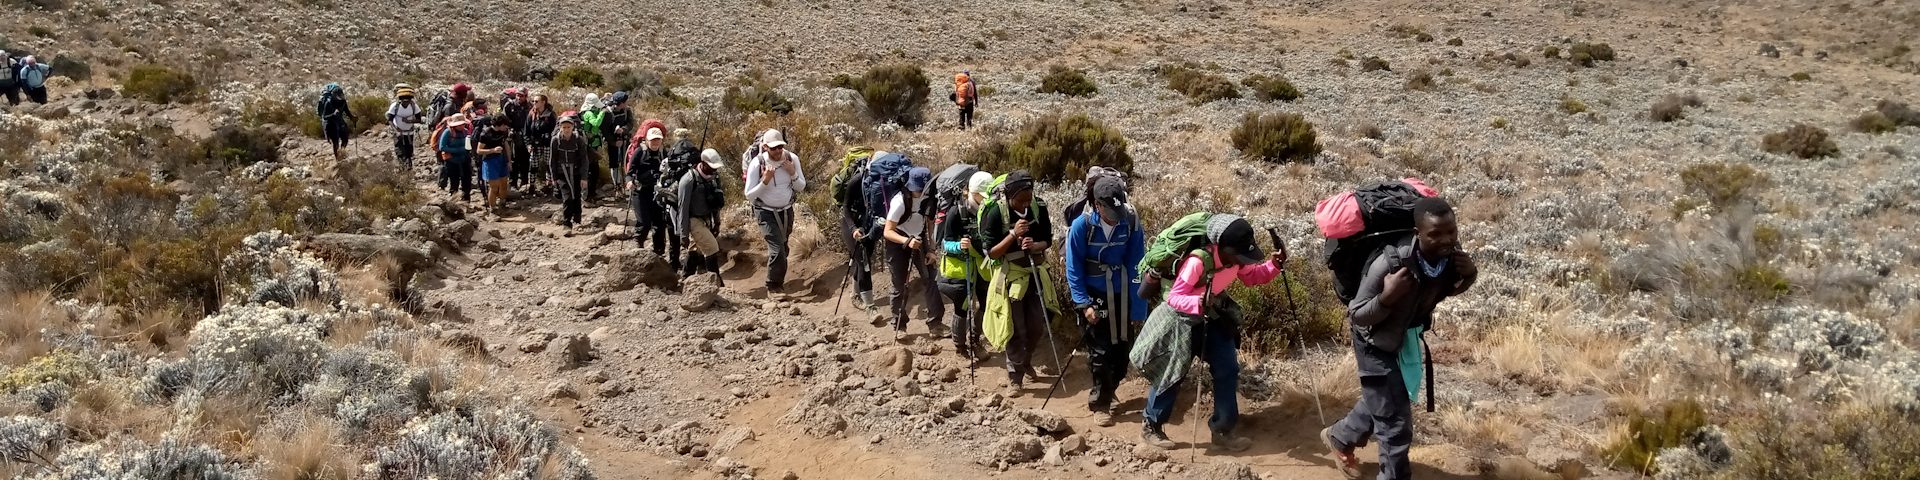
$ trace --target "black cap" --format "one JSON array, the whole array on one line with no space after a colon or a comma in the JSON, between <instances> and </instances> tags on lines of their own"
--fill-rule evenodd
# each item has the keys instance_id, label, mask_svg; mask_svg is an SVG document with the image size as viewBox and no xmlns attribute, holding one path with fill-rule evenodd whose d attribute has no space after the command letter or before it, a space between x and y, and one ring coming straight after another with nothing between
<instances>
[{"instance_id":1,"label":"black cap","mask_svg":"<svg viewBox=\"0 0 1920 480\"><path fill-rule=\"evenodd\" d=\"M1265 254L1257 243L1254 229L1248 221L1238 215L1220 214L1210 219L1208 223L1209 238L1219 247L1232 249L1237 252L1236 263L1246 265L1256 264L1265 261Z\"/></svg>"},{"instance_id":2,"label":"black cap","mask_svg":"<svg viewBox=\"0 0 1920 480\"><path fill-rule=\"evenodd\" d=\"M1101 204L1111 208L1118 208L1125 204L1127 200L1126 186L1123 181L1110 177L1101 177L1095 181L1091 188L1092 198Z\"/></svg>"},{"instance_id":3,"label":"black cap","mask_svg":"<svg viewBox=\"0 0 1920 480\"><path fill-rule=\"evenodd\" d=\"M1003 192L1010 196L1032 188L1033 184L1033 179L1027 171L1023 170L1016 170L1008 174L1003 184Z\"/></svg>"}]
</instances>

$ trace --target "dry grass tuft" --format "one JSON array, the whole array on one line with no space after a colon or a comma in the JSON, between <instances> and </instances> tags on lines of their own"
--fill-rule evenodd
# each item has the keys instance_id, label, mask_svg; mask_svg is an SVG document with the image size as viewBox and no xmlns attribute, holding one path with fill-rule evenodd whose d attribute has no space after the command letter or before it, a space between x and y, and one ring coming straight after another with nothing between
<instances>
[{"instance_id":1,"label":"dry grass tuft","mask_svg":"<svg viewBox=\"0 0 1920 480\"><path fill-rule=\"evenodd\" d=\"M268 480L343 480L357 477L358 467L354 460L359 456L350 447L341 443L343 439L334 423L325 419L308 418L299 422L297 427L283 435L272 435L259 441L262 463L266 466L262 477Z\"/></svg>"},{"instance_id":2,"label":"dry grass tuft","mask_svg":"<svg viewBox=\"0 0 1920 480\"><path fill-rule=\"evenodd\" d=\"M44 329L62 327L69 319L65 311L54 304L52 295L45 292L26 292L12 295L7 306L0 314L0 360L9 365L21 365L52 350L40 332Z\"/></svg>"}]
</instances>

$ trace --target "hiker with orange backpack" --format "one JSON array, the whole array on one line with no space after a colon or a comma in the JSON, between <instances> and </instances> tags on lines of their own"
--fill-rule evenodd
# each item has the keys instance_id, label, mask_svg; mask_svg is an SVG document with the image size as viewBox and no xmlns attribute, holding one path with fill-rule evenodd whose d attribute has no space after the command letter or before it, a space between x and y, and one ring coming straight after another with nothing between
<instances>
[{"instance_id":1,"label":"hiker with orange backpack","mask_svg":"<svg viewBox=\"0 0 1920 480\"><path fill-rule=\"evenodd\" d=\"M955 75L953 91L950 95L950 99L959 109L959 125L961 129L969 129L973 124L974 109L978 100L977 88L971 78L970 71L964 71Z\"/></svg>"}]
</instances>

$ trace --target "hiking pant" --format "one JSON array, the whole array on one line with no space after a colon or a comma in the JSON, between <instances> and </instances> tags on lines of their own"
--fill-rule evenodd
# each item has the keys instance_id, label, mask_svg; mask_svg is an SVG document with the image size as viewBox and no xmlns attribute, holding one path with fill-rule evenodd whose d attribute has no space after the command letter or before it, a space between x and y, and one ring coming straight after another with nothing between
<instances>
[{"instance_id":1,"label":"hiking pant","mask_svg":"<svg viewBox=\"0 0 1920 480\"><path fill-rule=\"evenodd\" d=\"M324 134L329 143L333 148L338 149L344 148L348 145L349 127L344 119L324 119ZM44 99L39 101L44 104Z\"/></svg>"},{"instance_id":2,"label":"hiking pant","mask_svg":"<svg viewBox=\"0 0 1920 480\"><path fill-rule=\"evenodd\" d=\"M20 102L21 87L16 81L0 87L0 94L4 95L9 105L18 105Z\"/></svg>"},{"instance_id":3,"label":"hiking pant","mask_svg":"<svg viewBox=\"0 0 1920 480\"><path fill-rule=\"evenodd\" d=\"M1028 292L1022 299L1010 300L1011 337L1006 347L1005 360L1011 382L1017 385L1021 383L1021 373L1032 371L1032 356L1049 337L1048 325L1045 318L1044 302L1040 297L1038 292Z\"/></svg>"},{"instance_id":4,"label":"hiking pant","mask_svg":"<svg viewBox=\"0 0 1920 480\"><path fill-rule=\"evenodd\" d=\"M552 178L552 172L548 172L551 155L550 147L542 145L535 141L530 150L530 163L529 174L533 169L537 169L542 173L531 177L536 191L551 193L551 186L540 180Z\"/></svg>"},{"instance_id":5,"label":"hiking pant","mask_svg":"<svg viewBox=\"0 0 1920 480\"><path fill-rule=\"evenodd\" d=\"M650 236L653 242L653 252L669 259L672 266L677 269L681 266L680 259L682 249L680 237L672 231L672 220L665 210L655 199L653 186L631 191L629 202L634 211L637 224L635 235L636 241L641 248L645 248Z\"/></svg>"},{"instance_id":6,"label":"hiking pant","mask_svg":"<svg viewBox=\"0 0 1920 480\"><path fill-rule=\"evenodd\" d=\"M873 287L872 282L871 261L874 243L870 240L857 240L853 238L853 232L858 228L853 220L842 214L841 219L841 238L846 242L852 266L848 274L852 276L856 294L871 292Z\"/></svg>"},{"instance_id":7,"label":"hiking pant","mask_svg":"<svg viewBox=\"0 0 1920 480\"><path fill-rule=\"evenodd\" d=\"M587 190L581 193L583 198L596 198L602 183L601 173L603 166L602 161L598 156L598 151L589 147L584 154L588 156L588 170L586 173L586 178L588 183Z\"/></svg>"},{"instance_id":8,"label":"hiking pant","mask_svg":"<svg viewBox=\"0 0 1920 480\"><path fill-rule=\"evenodd\" d=\"M394 154L396 159L409 170L409 177L411 174L411 170L414 164L414 133L410 132L394 132Z\"/></svg>"},{"instance_id":9,"label":"hiking pant","mask_svg":"<svg viewBox=\"0 0 1920 480\"><path fill-rule=\"evenodd\" d=\"M969 128L973 125L974 107L972 104L958 107L959 113L959 118L960 128L965 129Z\"/></svg>"},{"instance_id":10,"label":"hiking pant","mask_svg":"<svg viewBox=\"0 0 1920 480\"><path fill-rule=\"evenodd\" d=\"M453 154L442 166L446 173L447 189L449 193L457 189L461 194L462 201L470 201L475 176L468 171L473 169L473 164L468 154Z\"/></svg>"},{"instance_id":11,"label":"hiking pant","mask_svg":"<svg viewBox=\"0 0 1920 480\"><path fill-rule=\"evenodd\" d=\"M527 188L530 184L530 171L531 163L530 152L526 138L523 134L515 133L509 137L509 153L510 172L509 179L512 187L518 189Z\"/></svg>"},{"instance_id":12,"label":"hiking pant","mask_svg":"<svg viewBox=\"0 0 1920 480\"><path fill-rule=\"evenodd\" d=\"M709 272L718 275L720 263L723 259L720 255L719 247L710 223L704 218L695 217L688 219L688 229L686 242L689 246L684 266L678 270L683 277L689 277L702 272Z\"/></svg>"},{"instance_id":13,"label":"hiking pant","mask_svg":"<svg viewBox=\"0 0 1920 480\"><path fill-rule=\"evenodd\" d=\"M451 160L439 160L437 167L437 187L446 192L452 193L452 183L448 163L451 163Z\"/></svg>"},{"instance_id":14,"label":"hiking pant","mask_svg":"<svg viewBox=\"0 0 1920 480\"><path fill-rule=\"evenodd\" d=\"M1129 361L1128 355L1133 345L1131 338L1117 338L1108 324L1113 319L1102 319L1100 324L1086 324L1083 318L1081 323L1084 342L1088 352L1090 373L1092 382L1088 399L1089 411L1106 411L1116 403L1115 393L1119 385L1128 373Z\"/></svg>"},{"instance_id":15,"label":"hiking pant","mask_svg":"<svg viewBox=\"0 0 1920 480\"><path fill-rule=\"evenodd\" d=\"M970 299L968 293L969 282L964 279L941 278L938 283L938 289L953 305L952 333L956 348L961 351L969 351L974 347L982 345L982 333L981 325L984 309L976 307L972 302L985 302L987 291L987 282L981 279L970 283L973 291Z\"/></svg>"},{"instance_id":16,"label":"hiking pant","mask_svg":"<svg viewBox=\"0 0 1920 480\"><path fill-rule=\"evenodd\" d=\"M1329 432L1336 447L1355 449L1366 446L1370 437L1379 442L1380 480L1398 480L1411 478L1410 448L1413 438L1411 399L1395 354L1378 350L1362 341L1354 334L1355 343L1367 351L1360 353L1386 357L1385 362L1371 362L1385 365L1389 371L1383 375L1360 375L1361 396L1352 410L1330 428Z\"/></svg>"},{"instance_id":17,"label":"hiking pant","mask_svg":"<svg viewBox=\"0 0 1920 480\"><path fill-rule=\"evenodd\" d=\"M608 164L611 172L615 179L622 179L627 177L625 170L626 157L625 153L627 141L623 140L616 141L610 140L604 143L607 153Z\"/></svg>"},{"instance_id":18,"label":"hiking pant","mask_svg":"<svg viewBox=\"0 0 1920 480\"><path fill-rule=\"evenodd\" d=\"M935 270L923 252L909 249L904 245L888 241L886 247L892 291L890 306L894 317L893 322L895 330L905 331L908 320L908 297L915 293L920 294L929 312L927 323L931 326L939 323L945 312L937 284ZM908 276L910 272L917 273L923 285L919 292L909 292L909 283Z\"/></svg>"},{"instance_id":19,"label":"hiking pant","mask_svg":"<svg viewBox=\"0 0 1920 480\"><path fill-rule=\"evenodd\" d=\"M47 103L48 97L48 93L46 88L44 85L40 87L23 87L29 100L35 103L43 104Z\"/></svg>"},{"instance_id":20,"label":"hiking pant","mask_svg":"<svg viewBox=\"0 0 1920 480\"><path fill-rule=\"evenodd\" d=\"M1194 331L1193 348L1197 355L1208 364L1214 387L1214 408L1207 425L1213 433L1225 435L1232 432L1239 416L1237 400L1237 381L1241 369L1237 360L1238 326L1224 321L1208 321L1205 327ZM1156 426L1163 425L1170 419L1187 378L1158 391L1150 389L1144 416L1148 424Z\"/></svg>"},{"instance_id":21,"label":"hiking pant","mask_svg":"<svg viewBox=\"0 0 1920 480\"><path fill-rule=\"evenodd\" d=\"M563 199L562 217L562 223L570 228L581 223L582 215L582 191L578 181L568 179L556 171L557 182L555 186L555 193Z\"/></svg>"},{"instance_id":22,"label":"hiking pant","mask_svg":"<svg viewBox=\"0 0 1920 480\"><path fill-rule=\"evenodd\" d=\"M778 292L783 288L788 264L788 242L793 226L795 211L790 207L780 210L771 210L755 207L755 216L764 239L768 246L768 270L765 284L769 293Z\"/></svg>"}]
</instances>

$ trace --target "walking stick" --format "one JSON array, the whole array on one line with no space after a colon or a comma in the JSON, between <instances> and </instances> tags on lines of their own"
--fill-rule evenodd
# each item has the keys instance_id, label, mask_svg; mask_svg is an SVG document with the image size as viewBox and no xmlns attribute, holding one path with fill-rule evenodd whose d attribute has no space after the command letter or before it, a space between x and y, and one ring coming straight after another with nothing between
<instances>
[{"instance_id":1,"label":"walking stick","mask_svg":"<svg viewBox=\"0 0 1920 480\"><path fill-rule=\"evenodd\" d=\"M1067 373L1067 365L1063 363L1058 353L1057 346L1050 319L1050 313L1045 303L1046 296L1052 293L1040 288L1036 293L1041 294L1042 312L1043 321L1048 339L1050 350L1055 361L1055 365L1060 369L1053 384L1049 389L1041 408L1044 409L1063 381ZM1037 286L1044 286L1044 279L1050 278L1046 276L1043 259L1033 268L1036 275L1033 283Z\"/></svg>"},{"instance_id":2,"label":"walking stick","mask_svg":"<svg viewBox=\"0 0 1920 480\"><path fill-rule=\"evenodd\" d=\"M1296 342L1303 351L1307 345L1301 328L1305 326L1300 319L1297 303L1292 293L1293 283L1288 272L1282 265L1281 276L1289 303L1290 313L1296 325L1294 330ZM1327 424L1316 382L1309 382L1314 400L1317 415L1322 425ZM1286 257L1287 249L1285 243L1276 229L1269 227L1267 230L1276 250Z\"/></svg>"},{"instance_id":3,"label":"walking stick","mask_svg":"<svg viewBox=\"0 0 1920 480\"><path fill-rule=\"evenodd\" d=\"M843 276L843 280L836 292L836 302L833 316L838 319L838 314L841 305L845 303L844 296L846 286L851 282L851 275L853 275L853 260L850 255L847 264L847 272Z\"/></svg>"},{"instance_id":4,"label":"walking stick","mask_svg":"<svg viewBox=\"0 0 1920 480\"><path fill-rule=\"evenodd\" d=\"M966 261L965 301L968 309L962 316L961 322L968 322L972 323L972 329L958 333L962 335L968 335L982 328L981 322L973 320L975 314L977 313L984 317L984 312L976 309L981 307L975 304L974 285L974 280L976 269L969 249L963 249L962 253ZM965 342L956 342L967 344L969 350L963 354L969 359L969 383L973 385L980 360L975 352L979 349L972 338L967 338Z\"/></svg>"}]
</instances>

